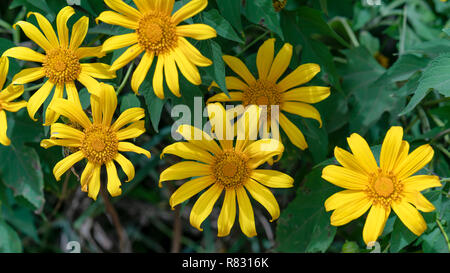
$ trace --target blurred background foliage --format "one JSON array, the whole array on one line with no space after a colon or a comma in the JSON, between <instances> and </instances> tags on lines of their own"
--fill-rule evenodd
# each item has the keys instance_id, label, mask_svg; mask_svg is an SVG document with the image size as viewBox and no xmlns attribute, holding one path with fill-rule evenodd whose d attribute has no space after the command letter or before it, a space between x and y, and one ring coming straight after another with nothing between
<instances>
[{"instance_id":1,"label":"blurred background foliage","mask_svg":"<svg viewBox=\"0 0 450 273\"><path fill-rule=\"evenodd\" d=\"M423 172L439 175L442 179L443 187L427 191L424 195L437 207L433 213L423 213L428 225L426 232L419 238L413 234L392 213L380 238L381 252L449 252L450 222L449 178L450 108L450 4L436 0L383 0L381 5L369 5L378 1L289 0L283 10L276 11L271 0L210 0L207 9L188 22L202 22L212 26L219 32L216 39L192 43L214 62L213 66L201 69L203 85L193 86L180 76L182 98L176 98L168 92L164 101L157 99L152 91L150 75L145 79L142 96L135 96L127 80L132 64L118 71L117 78L108 82L118 89L121 110L139 105L147 110L147 133L138 139L138 144L152 152L151 160L131 154L127 155L136 167L136 178L123 186L123 194L107 202L101 197L95 202L80 190L78 169L73 169L56 183L51 169L67 152L59 148L41 149L38 142L48 135L49 128L30 120L25 110L8 116L9 134L13 144L8 147L0 146L0 252L65 252L68 241L80 241L82 252L279 252L368 252L362 239L363 217L339 228L330 226L323 202L339 189L320 178L322 168L327 164L334 164L333 151L335 146L347 148L346 137L355 132L365 137L376 155L387 130L393 125L401 125L412 148L429 142L435 150L434 159ZM189 215L193 200L184 203L172 211L168 202L170 195L180 183L167 183L161 190L157 185L160 171L179 160L171 155L159 160L161 150L173 141L169 132L174 121L170 115L171 108L178 104L193 105L195 95L208 99L213 94L206 89L213 80L227 93L224 79L226 71L221 55L226 54L241 57L254 73L257 48L269 37L276 37L278 49L285 42L291 43L295 50L290 68L309 62L318 63L323 71L308 84L332 87L331 97L316 105L325 124L320 129L316 121L289 116L305 134L310 148L302 152L287 141L284 157L273 167L295 177L294 189L274 190L282 210L281 218L272 224L265 209L253 201L258 237L245 238L236 223L230 236L221 239L216 237L217 206L203 225L205 230L201 233L189 225ZM99 45L109 36L125 33L126 29L101 23L96 25L94 19L108 7L101 0L7 0L0 12L0 53L13 46L37 47L21 31L11 28L16 21L25 20L28 11L38 11L53 22L60 8L72 4L78 13L69 20L69 26L82 15L90 17L90 28L85 43L90 46ZM10 59L9 82L17 71L34 64ZM109 64L124 51L119 50L105 56L101 61ZM89 93L81 88L80 94L84 109L89 108ZM37 86L27 85L23 96L27 99ZM176 8L190 1L176 1ZM31 16L28 20L37 25Z\"/></svg>"}]
</instances>

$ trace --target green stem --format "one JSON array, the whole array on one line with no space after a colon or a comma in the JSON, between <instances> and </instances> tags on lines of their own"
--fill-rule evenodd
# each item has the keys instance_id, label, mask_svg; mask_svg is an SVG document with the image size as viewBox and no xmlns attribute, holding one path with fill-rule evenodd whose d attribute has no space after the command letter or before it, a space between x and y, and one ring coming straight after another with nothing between
<instances>
[{"instance_id":1,"label":"green stem","mask_svg":"<svg viewBox=\"0 0 450 273\"><path fill-rule=\"evenodd\" d=\"M36 90L43 86L43 83L35 85L34 85L30 87L24 89L24 92L27 92Z\"/></svg>"},{"instance_id":2,"label":"green stem","mask_svg":"<svg viewBox=\"0 0 450 273\"><path fill-rule=\"evenodd\" d=\"M247 50L255 44L261 40L270 33L270 30L266 30L263 34L259 36L254 40L246 46L243 49L240 53L235 56L238 57L240 56Z\"/></svg>"},{"instance_id":3,"label":"green stem","mask_svg":"<svg viewBox=\"0 0 450 273\"><path fill-rule=\"evenodd\" d=\"M450 97L446 97L444 98L443 98L427 102L426 102L422 105L427 106L433 106L442 102L445 102L450 101Z\"/></svg>"},{"instance_id":4,"label":"green stem","mask_svg":"<svg viewBox=\"0 0 450 273\"><path fill-rule=\"evenodd\" d=\"M449 238L442 225L440 221L438 220L440 219L436 219L436 222L440 230L444 237L447 244L447 246L450 252L450 242Z\"/></svg>"},{"instance_id":5,"label":"green stem","mask_svg":"<svg viewBox=\"0 0 450 273\"><path fill-rule=\"evenodd\" d=\"M120 85L116 91L116 94L119 95L122 90L123 89L131 74L131 72L134 66L134 65L133 61L128 68L127 72L126 72L125 76L122 81Z\"/></svg>"}]
</instances>

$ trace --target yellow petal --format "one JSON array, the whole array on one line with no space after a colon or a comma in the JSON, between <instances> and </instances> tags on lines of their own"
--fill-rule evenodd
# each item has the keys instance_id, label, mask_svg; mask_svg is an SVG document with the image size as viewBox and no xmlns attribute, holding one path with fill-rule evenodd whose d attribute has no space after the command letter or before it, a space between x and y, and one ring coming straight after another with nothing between
<instances>
[{"instance_id":1,"label":"yellow petal","mask_svg":"<svg viewBox=\"0 0 450 273\"><path fill-rule=\"evenodd\" d=\"M45 77L45 72L43 68L41 67L36 67L34 68L28 68L24 69L18 73L13 77L13 84L24 84L35 81L44 77Z\"/></svg>"},{"instance_id":2,"label":"yellow petal","mask_svg":"<svg viewBox=\"0 0 450 273\"><path fill-rule=\"evenodd\" d=\"M142 0L133 0L133 1L137 7L140 12L143 13L153 11L155 8L155 3L154 1Z\"/></svg>"},{"instance_id":3,"label":"yellow petal","mask_svg":"<svg viewBox=\"0 0 450 273\"><path fill-rule=\"evenodd\" d=\"M68 125L60 123L56 123L51 126L50 133L50 137L53 138L66 139L77 140L79 141L84 138L84 133Z\"/></svg>"},{"instance_id":4,"label":"yellow petal","mask_svg":"<svg viewBox=\"0 0 450 273\"><path fill-rule=\"evenodd\" d=\"M200 51L184 38L182 37L178 37L179 48L183 54L184 56L188 56L189 59L194 65L202 67L210 66L212 63L212 61L201 54Z\"/></svg>"},{"instance_id":5,"label":"yellow petal","mask_svg":"<svg viewBox=\"0 0 450 273\"><path fill-rule=\"evenodd\" d=\"M353 155L345 150L342 149L338 147L335 147L334 154L337 161L344 167L363 174L367 174L367 173L360 165Z\"/></svg>"},{"instance_id":6,"label":"yellow petal","mask_svg":"<svg viewBox=\"0 0 450 273\"><path fill-rule=\"evenodd\" d=\"M82 16L73 26L72 31L69 48L73 50L77 49L82 43L84 40L86 36L88 30L89 24L89 18L85 16Z\"/></svg>"},{"instance_id":7,"label":"yellow petal","mask_svg":"<svg viewBox=\"0 0 450 273\"><path fill-rule=\"evenodd\" d=\"M105 79L112 79L116 77L116 76L115 72L111 71L110 70L110 66L106 64L100 63L83 63L82 65L81 63L82 72L89 76L94 78Z\"/></svg>"},{"instance_id":8,"label":"yellow petal","mask_svg":"<svg viewBox=\"0 0 450 273\"><path fill-rule=\"evenodd\" d=\"M335 226L339 226L344 225L355 219L359 218L362 215L369 209L373 202L366 197L356 200L352 201L354 202L349 202L338 208L331 214L330 221L331 225Z\"/></svg>"},{"instance_id":9,"label":"yellow petal","mask_svg":"<svg viewBox=\"0 0 450 273\"><path fill-rule=\"evenodd\" d=\"M45 139L41 141L40 146L45 149L47 149L56 146L68 147L79 148L81 147L81 143L79 140L65 139Z\"/></svg>"},{"instance_id":10,"label":"yellow petal","mask_svg":"<svg viewBox=\"0 0 450 273\"><path fill-rule=\"evenodd\" d=\"M210 123L211 124L211 128L223 149L231 149L233 145L232 140L233 142L234 136L234 128L229 121L230 121L230 117L229 117L227 112L224 108L221 103L213 103L207 105L207 109Z\"/></svg>"},{"instance_id":11,"label":"yellow petal","mask_svg":"<svg viewBox=\"0 0 450 273\"><path fill-rule=\"evenodd\" d=\"M282 172L273 170L257 169L258 170L253 170L251 174L251 178L268 187L275 188L288 188L293 187L294 179L288 175L283 173Z\"/></svg>"},{"instance_id":12,"label":"yellow petal","mask_svg":"<svg viewBox=\"0 0 450 273\"><path fill-rule=\"evenodd\" d=\"M378 171L378 166L376 161L369 146L364 138L355 133L353 133L347 140L351 150L352 150L354 156L358 162L361 167L368 173L372 173Z\"/></svg>"},{"instance_id":13,"label":"yellow petal","mask_svg":"<svg viewBox=\"0 0 450 273\"><path fill-rule=\"evenodd\" d=\"M7 50L3 53L3 56L12 57L21 60L27 61L38 62L42 63L46 60L44 55L26 47L14 47Z\"/></svg>"},{"instance_id":14,"label":"yellow petal","mask_svg":"<svg viewBox=\"0 0 450 273\"><path fill-rule=\"evenodd\" d=\"M322 172L322 178L335 185L344 188L354 190L364 190L368 188L369 178L365 175L343 167L333 165L329 165L324 168Z\"/></svg>"},{"instance_id":15,"label":"yellow petal","mask_svg":"<svg viewBox=\"0 0 450 273\"><path fill-rule=\"evenodd\" d=\"M137 33L133 32L134 33L130 33L119 35L113 36L109 38L103 43L102 47L102 51L110 51L121 48L127 47L131 45L136 44L138 41L138 37Z\"/></svg>"},{"instance_id":16,"label":"yellow petal","mask_svg":"<svg viewBox=\"0 0 450 273\"><path fill-rule=\"evenodd\" d=\"M202 223L211 212L217 200L220 196L223 190L223 188L217 184L215 184L212 186L199 197L192 208L190 216L190 221L191 225L201 231L204 230L200 227Z\"/></svg>"},{"instance_id":17,"label":"yellow petal","mask_svg":"<svg viewBox=\"0 0 450 273\"><path fill-rule=\"evenodd\" d=\"M187 142L178 142L165 147L161 153L161 158L166 154L170 154L175 155L188 160L200 161L205 163L210 164L214 162L214 158L211 154L204 150L191 143Z\"/></svg>"},{"instance_id":18,"label":"yellow petal","mask_svg":"<svg viewBox=\"0 0 450 273\"><path fill-rule=\"evenodd\" d=\"M218 154L222 151L218 144L207 134L201 130L197 128L190 125L180 125L177 130L178 133L182 135L184 139L198 147L207 150L213 154Z\"/></svg>"},{"instance_id":19,"label":"yellow petal","mask_svg":"<svg viewBox=\"0 0 450 273\"><path fill-rule=\"evenodd\" d=\"M429 188L437 187L441 187L442 185L440 182L439 177L434 175L415 175L417 176L412 176L402 180L403 187L404 191L410 192L414 191L418 191L419 192Z\"/></svg>"},{"instance_id":20,"label":"yellow petal","mask_svg":"<svg viewBox=\"0 0 450 273\"><path fill-rule=\"evenodd\" d=\"M8 102L12 101L16 99L22 95L24 91L24 86L22 85L16 85L10 84L4 90L0 91L0 100L5 101L3 102Z\"/></svg>"},{"instance_id":21,"label":"yellow petal","mask_svg":"<svg viewBox=\"0 0 450 273\"><path fill-rule=\"evenodd\" d=\"M305 87L301 87L294 89L282 94L282 100L285 101L298 101L308 103L316 103L321 101L329 97L330 93L330 88L328 87L316 86L307 86Z\"/></svg>"},{"instance_id":22,"label":"yellow petal","mask_svg":"<svg viewBox=\"0 0 450 273\"><path fill-rule=\"evenodd\" d=\"M89 58L90 57L94 57L101 58L105 56L107 54L104 52L102 52L102 46L99 46L95 47L80 47L75 50L75 52L79 59Z\"/></svg>"},{"instance_id":23,"label":"yellow petal","mask_svg":"<svg viewBox=\"0 0 450 273\"><path fill-rule=\"evenodd\" d=\"M367 194L363 191L353 190L344 190L339 192L338 192L329 197L325 202L325 207L326 211L330 211L333 210L338 209L350 203L355 202L356 202L365 198L367 198Z\"/></svg>"},{"instance_id":24,"label":"yellow petal","mask_svg":"<svg viewBox=\"0 0 450 273\"><path fill-rule=\"evenodd\" d=\"M208 165L191 161L185 161L174 164L166 169L160 174L159 187L162 187L162 182L173 180L180 180L185 179L191 177L205 176L211 174L211 167Z\"/></svg>"},{"instance_id":25,"label":"yellow petal","mask_svg":"<svg viewBox=\"0 0 450 273\"><path fill-rule=\"evenodd\" d=\"M202 82L199 71L198 70L196 66L183 54L179 48L175 48L174 51L176 64L185 78L190 82L195 85L200 85Z\"/></svg>"},{"instance_id":26,"label":"yellow petal","mask_svg":"<svg viewBox=\"0 0 450 273\"><path fill-rule=\"evenodd\" d=\"M434 155L433 149L430 145L426 144L417 148L411 153L401 162L395 167L393 171L399 179L403 179L408 177L414 174L425 166L430 162Z\"/></svg>"},{"instance_id":27,"label":"yellow petal","mask_svg":"<svg viewBox=\"0 0 450 273\"><path fill-rule=\"evenodd\" d=\"M46 51L48 51L54 48L47 39L33 24L24 21L20 21L13 25L14 29L18 24L28 38L32 40L38 45Z\"/></svg>"},{"instance_id":28,"label":"yellow petal","mask_svg":"<svg viewBox=\"0 0 450 273\"><path fill-rule=\"evenodd\" d=\"M403 128L398 126L392 126L388 131L384 139L381 150L380 157L380 166L383 171L387 173L393 170L402 144L403 132Z\"/></svg>"},{"instance_id":29,"label":"yellow petal","mask_svg":"<svg viewBox=\"0 0 450 273\"><path fill-rule=\"evenodd\" d=\"M30 118L36 121L35 116L36 113L50 94L54 86L50 81L46 81L43 86L38 89L30 98L27 105L27 108Z\"/></svg>"},{"instance_id":30,"label":"yellow petal","mask_svg":"<svg viewBox=\"0 0 450 273\"><path fill-rule=\"evenodd\" d=\"M175 12L172 16L172 22L177 25L181 22L199 13L204 9L205 9L209 1L205 0L193 0L188 3Z\"/></svg>"},{"instance_id":31,"label":"yellow petal","mask_svg":"<svg viewBox=\"0 0 450 273\"><path fill-rule=\"evenodd\" d=\"M115 112L117 107L117 96L114 89L111 85L102 83L100 83L100 88L101 94L100 99L102 108L103 118L103 122L102 120L103 125L108 126L110 126Z\"/></svg>"},{"instance_id":32,"label":"yellow petal","mask_svg":"<svg viewBox=\"0 0 450 273\"><path fill-rule=\"evenodd\" d=\"M124 172L127 176L127 178L128 178L126 182L128 182L134 179L135 174L135 170L133 165L131 161L130 161L120 153L117 153L116 157L114 159L121 167Z\"/></svg>"},{"instance_id":33,"label":"yellow petal","mask_svg":"<svg viewBox=\"0 0 450 273\"><path fill-rule=\"evenodd\" d=\"M78 81L84 85L87 89L89 93L94 95L99 96L99 94L101 87L100 83L95 79L82 71L79 75L78 77Z\"/></svg>"},{"instance_id":34,"label":"yellow petal","mask_svg":"<svg viewBox=\"0 0 450 273\"><path fill-rule=\"evenodd\" d=\"M120 187L121 187L121 183L117 173L117 170L113 161L107 161L105 164L106 167L108 180L107 181L107 189L111 196L114 197L121 195L122 191Z\"/></svg>"},{"instance_id":35,"label":"yellow petal","mask_svg":"<svg viewBox=\"0 0 450 273\"><path fill-rule=\"evenodd\" d=\"M91 176L88 182L88 196L93 199L96 200L100 189L101 183L100 178L101 170L101 166L99 165L95 165Z\"/></svg>"},{"instance_id":36,"label":"yellow petal","mask_svg":"<svg viewBox=\"0 0 450 273\"><path fill-rule=\"evenodd\" d=\"M418 210L425 212L431 212L435 210L435 209L434 205L425 198L421 193L416 191L417 192L405 192L403 193L407 201L414 205Z\"/></svg>"},{"instance_id":37,"label":"yellow petal","mask_svg":"<svg viewBox=\"0 0 450 273\"><path fill-rule=\"evenodd\" d=\"M394 165L397 166L408 156L409 150L409 143L406 141L402 141L402 142L399 153L398 154L396 161Z\"/></svg>"},{"instance_id":38,"label":"yellow petal","mask_svg":"<svg viewBox=\"0 0 450 273\"><path fill-rule=\"evenodd\" d=\"M130 29L137 29L139 25L137 21L125 16L112 11L104 11L95 19L98 24L99 20L105 23L115 25L121 26Z\"/></svg>"},{"instance_id":39,"label":"yellow petal","mask_svg":"<svg viewBox=\"0 0 450 273\"><path fill-rule=\"evenodd\" d=\"M229 235L230 231L234 224L236 216L236 193L234 189L225 189L225 196L220 214L218 220L217 224L218 228L218 237L223 237Z\"/></svg>"},{"instance_id":40,"label":"yellow petal","mask_svg":"<svg viewBox=\"0 0 450 273\"><path fill-rule=\"evenodd\" d=\"M61 84L57 84L59 85L56 85L54 93L52 99L49 104L45 112L45 119L44 126L48 126L56 122L60 115L52 110L50 106L53 104L56 99L61 98L63 97L64 87L65 86Z\"/></svg>"},{"instance_id":41,"label":"yellow petal","mask_svg":"<svg viewBox=\"0 0 450 273\"><path fill-rule=\"evenodd\" d=\"M253 237L257 235L256 230L253 209L251 203L247 194L243 187L238 187L240 188L236 188L236 192L237 196L239 212L239 222L241 230L247 237Z\"/></svg>"},{"instance_id":42,"label":"yellow petal","mask_svg":"<svg viewBox=\"0 0 450 273\"><path fill-rule=\"evenodd\" d=\"M122 129L117 132L117 137L119 141L123 140L136 138L145 133L145 122L144 120L141 120L134 122L126 128Z\"/></svg>"},{"instance_id":43,"label":"yellow petal","mask_svg":"<svg viewBox=\"0 0 450 273\"><path fill-rule=\"evenodd\" d=\"M105 4L117 12L122 14L131 19L137 21L143 16L139 11L132 7L126 4L124 1L120 0L105 0Z\"/></svg>"},{"instance_id":44,"label":"yellow petal","mask_svg":"<svg viewBox=\"0 0 450 273\"><path fill-rule=\"evenodd\" d=\"M256 80L252 74L250 72L245 64L239 59L235 57L227 55L224 55L223 58L224 62L237 74L249 85L250 85L254 84Z\"/></svg>"},{"instance_id":45,"label":"yellow petal","mask_svg":"<svg viewBox=\"0 0 450 273\"><path fill-rule=\"evenodd\" d=\"M207 100L207 103L214 102L225 102L238 101L242 101L242 97L243 93L241 92L229 92L229 97L224 93L220 93L213 96Z\"/></svg>"},{"instance_id":46,"label":"yellow petal","mask_svg":"<svg viewBox=\"0 0 450 273\"><path fill-rule=\"evenodd\" d=\"M207 176L203 177L199 178L193 179L181 185L171 196L169 202L173 210L176 205L177 205L182 203L214 183L214 181L211 177Z\"/></svg>"},{"instance_id":47,"label":"yellow petal","mask_svg":"<svg viewBox=\"0 0 450 273\"><path fill-rule=\"evenodd\" d=\"M288 43L285 43L275 58L272 65L268 76L267 79L272 82L277 82L281 75L285 72L289 65L292 57L293 49L292 45Z\"/></svg>"},{"instance_id":48,"label":"yellow petal","mask_svg":"<svg viewBox=\"0 0 450 273\"><path fill-rule=\"evenodd\" d=\"M386 210L383 206L379 205L374 205L370 210L367 217L363 230L363 238L366 244L370 245L369 244L377 241L377 239L384 229L386 216Z\"/></svg>"},{"instance_id":49,"label":"yellow petal","mask_svg":"<svg viewBox=\"0 0 450 273\"><path fill-rule=\"evenodd\" d=\"M88 162L86 165L86 166L82 173L80 181L82 191L87 192L87 190L89 182L93 176L94 171L95 167L95 164Z\"/></svg>"},{"instance_id":50,"label":"yellow petal","mask_svg":"<svg viewBox=\"0 0 450 273\"><path fill-rule=\"evenodd\" d=\"M248 89L249 88L247 84L246 84L236 77L230 76L228 76L225 78L226 82L226 86L228 90L235 90L244 91ZM216 84L218 83L213 82L210 87L209 89L211 89L212 86L216 87L220 87Z\"/></svg>"},{"instance_id":51,"label":"yellow petal","mask_svg":"<svg viewBox=\"0 0 450 273\"><path fill-rule=\"evenodd\" d=\"M8 72L9 72L9 60L7 57L7 55L3 54L0 58L0 90L2 89L6 80ZM5 54L7 52L6 50Z\"/></svg>"},{"instance_id":52,"label":"yellow petal","mask_svg":"<svg viewBox=\"0 0 450 273\"><path fill-rule=\"evenodd\" d=\"M244 149L244 153L250 158L248 164L250 168L255 168L262 164L266 162L270 159L274 157L279 156L284 152L284 148L283 144L279 141L274 139L264 139L253 142Z\"/></svg>"},{"instance_id":53,"label":"yellow petal","mask_svg":"<svg viewBox=\"0 0 450 273\"><path fill-rule=\"evenodd\" d=\"M9 138L7 136L7 120L5 111L1 110L0 111L0 144L1 144L5 146L9 146L11 142Z\"/></svg>"},{"instance_id":54,"label":"yellow petal","mask_svg":"<svg viewBox=\"0 0 450 273\"><path fill-rule=\"evenodd\" d=\"M183 37L187 37L192 38L196 40L204 40L213 38L217 36L215 29L205 24L191 24L189 25L185 25L177 26L176 29L176 34Z\"/></svg>"},{"instance_id":55,"label":"yellow petal","mask_svg":"<svg viewBox=\"0 0 450 273\"><path fill-rule=\"evenodd\" d=\"M173 9L174 3L175 0L155 0L155 3L156 9L165 14L170 15L171 15Z\"/></svg>"},{"instance_id":56,"label":"yellow petal","mask_svg":"<svg viewBox=\"0 0 450 273\"><path fill-rule=\"evenodd\" d=\"M91 127L91 122L87 116L81 109L81 107L77 105L73 102L63 99L56 99L52 105L48 107L50 108L54 111L70 119L71 121L80 125L84 128L88 128Z\"/></svg>"},{"instance_id":57,"label":"yellow petal","mask_svg":"<svg viewBox=\"0 0 450 273\"><path fill-rule=\"evenodd\" d=\"M164 72L167 84L170 90L175 96L180 97L181 97L179 84L178 75L178 71L175 63L175 59L173 55L169 54L165 56L164 61Z\"/></svg>"},{"instance_id":58,"label":"yellow petal","mask_svg":"<svg viewBox=\"0 0 450 273\"><path fill-rule=\"evenodd\" d=\"M127 142L119 142L118 149L119 151L124 152L132 152L145 155L148 158L152 157L151 156L150 152L149 152L146 150L131 143Z\"/></svg>"},{"instance_id":59,"label":"yellow petal","mask_svg":"<svg viewBox=\"0 0 450 273\"><path fill-rule=\"evenodd\" d=\"M62 175L68 170L75 164L80 161L84 158L84 154L80 151L77 152L68 156L62 160L57 163L53 169L53 173L57 181L59 181Z\"/></svg>"},{"instance_id":60,"label":"yellow petal","mask_svg":"<svg viewBox=\"0 0 450 273\"><path fill-rule=\"evenodd\" d=\"M308 145L302 132L282 113L280 113L279 116L279 121L280 125L284 131L287 135L292 144L301 149L304 150L308 147Z\"/></svg>"},{"instance_id":61,"label":"yellow petal","mask_svg":"<svg viewBox=\"0 0 450 273\"><path fill-rule=\"evenodd\" d=\"M130 62L140 55L144 50L139 44L134 44L136 45L131 46L119 57L114 61L110 69L111 70L115 71L123 67Z\"/></svg>"},{"instance_id":62,"label":"yellow petal","mask_svg":"<svg viewBox=\"0 0 450 273\"><path fill-rule=\"evenodd\" d=\"M276 39L272 38L265 41L258 51L256 60L259 77L261 79L266 79L268 75L273 62L274 56L274 48L275 40Z\"/></svg>"},{"instance_id":63,"label":"yellow petal","mask_svg":"<svg viewBox=\"0 0 450 273\"><path fill-rule=\"evenodd\" d=\"M23 108L24 108L27 106L27 102L25 101L22 101L18 102L6 102L2 103L2 108L7 111L10 112L17 112Z\"/></svg>"},{"instance_id":64,"label":"yellow petal","mask_svg":"<svg viewBox=\"0 0 450 273\"><path fill-rule=\"evenodd\" d=\"M59 39L59 43L62 48L67 48L69 44L69 31L67 26L67 22L71 16L75 14L75 12L73 8L69 6L64 7L66 8L61 9L57 15L56 22L57 26L57 30Z\"/></svg>"},{"instance_id":65,"label":"yellow petal","mask_svg":"<svg viewBox=\"0 0 450 273\"><path fill-rule=\"evenodd\" d=\"M393 202L391 205L393 210L397 215L405 226L412 232L419 237L427 228L426 223L421 214L410 204L406 202Z\"/></svg>"},{"instance_id":66,"label":"yellow petal","mask_svg":"<svg viewBox=\"0 0 450 273\"><path fill-rule=\"evenodd\" d=\"M295 87L301 85L310 81L316 74L320 72L320 66L316 64L312 63L308 63L302 65L298 67L278 83L278 86L281 92L283 92Z\"/></svg>"},{"instance_id":67,"label":"yellow petal","mask_svg":"<svg viewBox=\"0 0 450 273\"><path fill-rule=\"evenodd\" d=\"M132 76L131 82L131 86L133 90L137 95L140 86L145 79L152 64L154 57L154 53L152 52L145 52L139 64L136 68Z\"/></svg>"},{"instance_id":68,"label":"yellow petal","mask_svg":"<svg viewBox=\"0 0 450 273\"><path fill-rule=\"evenodd\" d=\"M45 36L48 40L52 46L56 48L59 47L59 42L55 32L51 24L44 16L39 13L35 12L30 12L27 14L27 18L31 15L35 16L38 23Z\"/></svg>"},{"instance_id":69,"label":"yellow petal","mask_svg":"<svg viewBox=\"0 0 450 273\"><path fill-rule=\"evenodd\" d=\"M124 111L114 123L111 127L112 130L117 131L124 127L126 125L130 123L132 123L141 119L145 117L145 112L143 108L139 108L135 107L134 108L130 108Z\"/></svg>"},{"instance_id":70,"label":"yellow petal","mask_svg":"<svg viewBox=\"0 0 450 273\"><path fill-rule=\"evenodd\" d=\"M258 183L253 180L249 179L244 185L253 198L266 208L272 218L270 221L272 222L277 219L280 215L280 209L277 201L271 191L267 188Z\"/></svg>"},{"instance_id":71,"label":"yellow petal","mask_svg":"<svg viewBox=\"0 0 450 273\"><path fill-rule=\"evenodd\" d=\"M283 102L282 107L281 105L281 110L297 115L307 118L311 118L317 120L319 123L319 127L322 127L322 122L320 114L316 108L308 104L300 102Z\"/></svg>"},{"instance_id":72,"label":"yellow petal","mask_svg":"<svg viewBox=\"0 0 450 273\"><path fill-rule=\"evenodd\" d=\"M153 87L152 85L155 94L158 98L163 99L164 99L164 84L163 86L164 80L164 56L160 55L156 63L156 66L152 81Z\"/></svg>"}]
</instances>

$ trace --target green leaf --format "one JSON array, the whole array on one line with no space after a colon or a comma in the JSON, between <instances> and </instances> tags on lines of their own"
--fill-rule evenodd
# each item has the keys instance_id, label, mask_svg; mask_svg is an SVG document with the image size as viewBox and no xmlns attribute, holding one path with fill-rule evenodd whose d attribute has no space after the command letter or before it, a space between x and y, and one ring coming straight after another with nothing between
<instances>
[{"instance_id":1,"label":"green leaf","mask_svg":"<svg viewBox=\"0 0 450 273\"><path fill-rule=\"evenodd\" d=\"M222 17L216 9L213 9L202 13L204 23L212 27L216 30L218 35L226 39L237 42L242 44L244 42L241 37L239 37L237 33L234 30L232 26L226 19Z\"/></svg>"},{"instance_id":2,"label":"green leaf","mask_svg":"<svg viewBox=\"0 0 450 273\"><path fill-rule=\"evenodd\" d=\"M164 105L167 100L167 99L162 100L155 95L151 82L151 80L149 76L147 76L147 77L142 84L140 89L146 103L153 129L158 133L159 131L159 125Z\"/></svg>"},{"instance_id":3,"label":"green leaf","mask_svg":"<svg viewBox=\"0 0 450 273\"><path fill-rule=\"evenodd\" d=\"M321 179L322 168L316 168L311 173L306 176L306 184L298 190L297 195L284 210L279 218L276 233L278 244L277 250L281 252L325 252L333 241L337 228L330 225L329 213L325 212L324 204L325 200L337 191L335 186Z\"/></svg>"},{"instance_id":4,"label":"green leaf","mask_svg":"<svg viewBox=\"0 0 450 273\"><path fill-rule=\"evenodd\" d=\"M390 252L398 252L408 245L416 239L417 239L417 236L410 231L401 221L398 217L397 217L395 221L393 231L391 235L391 237L390 244L391 242Z\"/></svg>"},{"instance_id":5,"label":"green leaf","mask_svg":"<svg viewBox=\"0 0 450 273\"><path fill-rule=\"evenodd\" d=\"M223 55L221 46L216 42L212 40L208 40L201 44L200 45L200 49L203 54L208 58L212 60L213 64L211 66L204 68L207 74L217 83L221 90L228 95L228 90L226 86L226 80L225 82L226 73L225 64L222 57Z\"/></svg>"},{"instance_id":6,"label":"green leaf","mask_svg":"<svg viewBox=\"0 0 450 273\"><path fill-rule=\"evenodd\" d=\"M239 32L243 32L242 22L241 17L241 0L225 0L227 1L220 0L216 0L217 5L220 11L224 18L226 18Z\"/></svg>"},{"instance_id":7,"label":"green leaf","mask_svg":"<svg viewBox=\"0 0 450 273\"><path fill-rule=\"evenodd\" d=\"M120 100L120 111L121 113L130 108L141 107L141 104L139 98L133 93L128 93L124 95L123 95Z\"/></svg>"},{"instance_id":8,"label":"green leaf","mask_svg":"<svg viewBox=\"0 0 450 273\"><path fill-rule=\"evenodd\" d=\"M284 41L284 37L280 23L280 15L276 12L274 8L271 0L260 0L256 1L246 1L245 9L245 13L249 21L255 24L260 24L263 19L263 24L270 30L275 33Z\"/></svg>"},{"instance_id":9,"label":"green leaf","mask_svg":"<svg viewBox=\"0 0 450 273\"><path fill-rule=\"evenodd\" d=\"M450 75L450 54L444 54L434 59L424 71L419 84L415 93L408 104L405 108L400 114L401 115L407 114L415 108L422 100L428 93L432 89L437 91L446 97L450 97L450 77L447 75Z\"/></svg>"},{"instance_id":10,"label":"green leaf","mask_svg":"<svg viewBox=\"0 0 450 273\"><path fill-rule=\"evenodd\" d=\"M22 252L22 244L18 235L6 222L1 219L0 220L0 252L5 253L18 253Z\"/></svg>"}]
</instances>

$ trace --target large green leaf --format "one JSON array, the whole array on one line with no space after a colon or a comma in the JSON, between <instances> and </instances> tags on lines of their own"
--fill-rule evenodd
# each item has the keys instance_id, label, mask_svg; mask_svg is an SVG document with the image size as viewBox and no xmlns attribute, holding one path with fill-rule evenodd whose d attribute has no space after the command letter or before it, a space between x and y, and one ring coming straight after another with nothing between
<instances>
[{"instance_id":1,"label":"large green leaf","mask_svg":"<svg viewBox=\"0 0 450 273\"><path fill-rule=\"evenodd\" d=\"M213 9L206 12L202 13L203 20L205 24L209 25L215 29L218 35L226 39L240 43L244 43L244 42L241 37L239 37L237 33L235 31L232 26L226 19L221 16L219 12L215 9Z\"/></svg>"},{"instance_id":2,"label":"large green leaf","mask_svg":"<svg viewBox=\"0 0 450 273\"><path fill-rule=\"evenodd\" d=\"M5 253L17 253L22 252L22 246L21 241L18 235L6 222L1 219L0 220L0 252Z\"/></svg>"},{"instance_id":3,"label":"large green leaf","mask_svg":"<svg viewBox=\"0 0 450 273\"><path fill-rule=\"evenodd\" d=\"M244 31L243 30L241 16L241 0L225 0L227 1L220 0L216 0L219 9L224 18L225 18L240 32Z\"/></svg>"},{"instance_id":4,"label":"large green leaf","mask_svg":"<svg viewBox=\"0 0 450 273\"><path fill-rule=\"evenodd\" d=\"M275 33L279 36L284 40L284 35L282 29L280 25L280 15L276 12L274 8L271 0L256 0L254 1L246 1L245 10L246 18L251 22L255 24L260 24L261 22L270 30Z\"/></svg>"}]
</instances>

